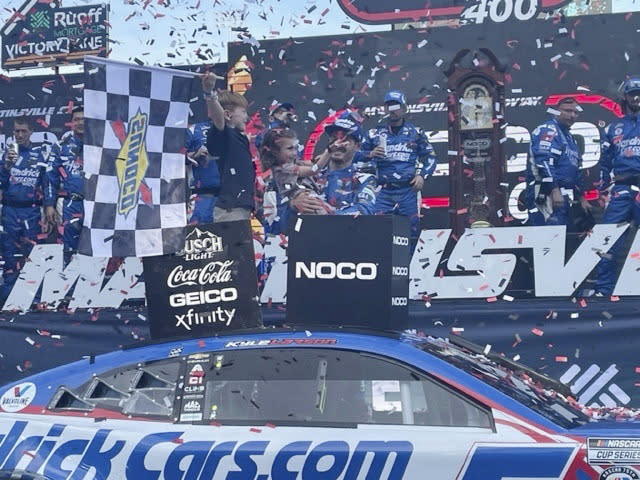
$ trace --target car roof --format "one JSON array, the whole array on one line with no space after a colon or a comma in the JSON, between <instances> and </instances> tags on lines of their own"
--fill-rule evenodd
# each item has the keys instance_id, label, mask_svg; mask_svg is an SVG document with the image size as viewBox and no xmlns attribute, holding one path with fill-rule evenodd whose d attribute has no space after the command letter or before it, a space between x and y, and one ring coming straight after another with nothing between
<instances>
[{"instance_id":1,"label":"car roof","mask_svg":"<svg viewBox=\"0 0 640 480\"><path fill-rule=\"evenodd\" d=\"M47 405L54 392L62 384L73 390L93 377L115 369L204 352L281 348L327 348L358 351L389 357L435 376L492 407L508 411L548 429L562 431L560 427L510 397L470 374L428 352L416 347L427 338L432 341L441 342L446 340L435 337L419 337L401 332L346 328L334 329L269 328L246 331L228 332L216 336L176 340L158 340L123 348L109 353L90 357L40 373L5 386L9 388L26 381L35 383L39 392L33 404Z\"/></svg>"}]
</instances>

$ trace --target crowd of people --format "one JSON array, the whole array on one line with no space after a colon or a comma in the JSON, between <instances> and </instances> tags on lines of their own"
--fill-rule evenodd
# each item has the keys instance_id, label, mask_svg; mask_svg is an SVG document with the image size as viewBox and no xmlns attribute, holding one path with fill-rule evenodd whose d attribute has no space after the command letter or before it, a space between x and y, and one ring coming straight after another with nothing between
<instances>
[{"instance_id":1,"label":"crowd of people","mask_svg":"<svg viewBox=\"0 0 640 480\"><path fill-rule=\"evenodd\" d=\"M419 193L435 170L437 161L433 148L422 130L408 121L406 96L398 90L391 90L384 96L385 120L367 133L362 128L362 119L356 111L346 110L331 124L326 127L327 147L309 163L302 160L301 143L295 129L295 112L292 103L273 103L269 113L269 125L254 140L263 172L269 173L262 197L260 218L266 233L286 234L298 214L331 215L399 214L408 217L414 245L420 232ZM76 252L83 221L83 160L84 114L81 105L71 111L71 128L52 149L45 149L30 142L33 126L28 117L16 117L13 127L13 143L8 143L0 161L0 192L2 196L2 231L0 241L4 262L1 298L8 296L33 245L40 242L58 241L63 244L66 262ZM188 128L185 148L193 207L190 213L189 223L209 223L256 218L256 176L249 138L245 131L248 119L247 100L238 93L216 89L217 76L209 72L201 78L209 119ZM581 111L576 99L568 96L561 100L551 119L537 127L532 134L526 181L525 203L529 214L528 225L573 225L572 205L577 205L587 214L593 208L585 198L585 189L581 171L581 153L570 129ZM621 103L625 116L609 125L604 132L601 151L599 193L607 205L602 223L640 222L640 77L631 77L623 85ZM596 290L600 295L611 295L615 281L616 260L624 241L621 237L598 265Z\"/></svg>"}]
</instances>

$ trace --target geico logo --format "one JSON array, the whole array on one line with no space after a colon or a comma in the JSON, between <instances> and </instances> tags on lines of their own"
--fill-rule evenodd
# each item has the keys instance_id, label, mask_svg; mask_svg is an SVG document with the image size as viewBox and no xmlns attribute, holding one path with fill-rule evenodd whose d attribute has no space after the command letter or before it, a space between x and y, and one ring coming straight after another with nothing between
<instances>
[{"instance_id":1,"label":"geico logo","mask_svg":"<svg viewBox=\"0 0 640 480\"><path fill-rule=\"evenodd\" d=\"M405 297L392 297L392 306L406 306L407 304L407 298Z\"/></svg>"},{"instance_id":2,"label":"geico logo","mask_svg":"<svg viewBox=\"0 0 640 480\"><path fill-rule=\"evenodd\" d=\"M408 237L396 236L394 234L393 239L393 244L396 245L405 246L409 245L409 241Z\"/></svg>"},{"instance_id":3,"label":"geico logo","mask_svg":"<svg viewBox=\"0 0 640 480\"><path fill-rule=\"evenodd\" d=\"M169 297L170 305L173 307L179 307L233 301L238 298L237 289L229 287L228 288L207 290L208 291L200 291L185 293L174 294Z\"/></svg>"},{"instance_id":4,"label":"geico logo","mask_svg":"<svg viewBox=\"0 0 640 480\"><path fill-rule=\"evenodd\" d=\"M392 274L395 276L407 276L409 272L408 267L399 267L396 266L392 267Z\"/></svg>"},{"instance_id":5,"label":"geico logo","mask_svg":"<svg viewBox=\"0 0 640 480\"><path fill-rule=\"evenodd\" d=\"M295 278L303 278L303 276L309 279L335 279L350 280L354 279L365 280L374 280L377 276L377 266L373 263L363 263L355 264L351 262L342 262L338 263L328 262L310 262L308 266L305 262L296 262L295 271Z\"/></svg>"}]
</instances>

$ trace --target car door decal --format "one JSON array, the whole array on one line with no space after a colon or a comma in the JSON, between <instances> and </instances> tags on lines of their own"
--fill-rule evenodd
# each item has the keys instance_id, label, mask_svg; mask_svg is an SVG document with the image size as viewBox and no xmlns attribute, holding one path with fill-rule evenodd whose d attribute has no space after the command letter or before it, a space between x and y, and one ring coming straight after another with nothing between
<instances>
[{"instance_id":1,"label":"car door decal","mask_svg":"<svg viewBox=\"0 0 640 480\"><path fill-rule=\"evenodd\" d=\"M556 444L519 445L499 444L475 444L472 449L462 470L458 476L458 480L502 480L507 478L511 480L522 479L563 479L578 449L576 445Z\"/></svg>"}]
</instances>

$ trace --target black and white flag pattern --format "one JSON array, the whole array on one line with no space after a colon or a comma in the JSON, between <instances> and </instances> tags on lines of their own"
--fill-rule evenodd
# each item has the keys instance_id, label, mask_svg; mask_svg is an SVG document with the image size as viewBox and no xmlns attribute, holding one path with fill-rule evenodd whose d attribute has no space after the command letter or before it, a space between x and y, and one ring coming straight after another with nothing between
<instances>
[{"instance_id":1,"label":"black and white flag pattern","mask_svg":"<svg viewBox=\"0 0 640 480\"><path fill-rule=\"evenodd\" d=\"M84 113L85 117L84 166L84 200L85 218L79 246L79 253L92 256L144 257L173 253L184 248L184 228L186 224L186 203L184 147L189 110L190 90L193 74L174 70L141 66L93 57L85 57Z\"/></svg>"}]
</instances>

